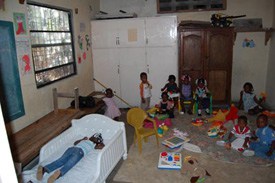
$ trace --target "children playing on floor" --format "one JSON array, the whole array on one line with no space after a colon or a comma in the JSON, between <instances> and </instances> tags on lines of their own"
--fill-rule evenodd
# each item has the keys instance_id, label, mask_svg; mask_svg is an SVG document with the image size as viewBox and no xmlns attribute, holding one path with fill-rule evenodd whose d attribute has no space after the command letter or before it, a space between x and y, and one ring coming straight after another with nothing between
<instances>
[{"instance_id":1,"label":"children playing on floor","mask_svg":"<svg viewBox=\"0 0 275 183\"><path fill-rule=\"evenodd\" d=\"M141 101L140 108L141 108L146 111L147 110L149 109L150 105L150 99L152 95L151 94L152 85L149 82L147 78L147 74L144 72L143 71L140 75L141 82L139 86L140 92Z\"/></svg>"},{"instance_id":2,"label":"children playing on floor","mask_svg":"<svg viewBox=\"0 0 275 183\"><path fill-rule=\"evenodd\" d=\"M198 116L201 116L202 114L202 109L205 109L205 113L208 115L210 115L210 109L209 111L210 103L210 92L207 87L207 82L204 78L200 78L196 80L196 86L197 84L196 90L195 92L198 104Z\"/></svg>"},{"instance_id":3,"label":"children playing on floor","mask_svg":"<svg viewBox=\"0 0 275 183\"><path fill-rule=\"evenodd\" d=\"M238 108L240 109L242 106L243 104L244 111L251 115L257 114L262 111L264 107L262 106L263 102L263 99L258 99L254 93L252 92L254 91L253 86L250 82L246 82L243 86L243 89L240 93L240 97L239 104Z\"/></svg>"},{"instance_id":4,"label":"children playing on floor","mask_svg":"<svg viewBox=\"0 0 275 183\"><path fill-rule=\"evenodd\" d=\"M252 136L252 140L256 140L257 138L257 141L253 141L250 143L250 147L253 151L254 150L256 156L268 159L275 160L275 131L269 126L268 125L268 117L264 114L260 114L257 118L256 124L257 122L257 127L254 139Z\"/></svg>"},{"instance_id":5,"label":"children playing on floor","mask_svg":"<svg viewBox=\"0 0 275 183\"><path fill-rule=\"evenodd\" d=\"M90 138L86 137L83 138L74 142L74 146L71 147L67 149L61 157L51 163L50 163L46 165L39 165L37 172L37 178L39 181L42 180L44 173L50 173L56 170L48 179L47 183L53 183L57 179L64 175L72 168L87 154L93 149L101 149L106 145L104 145L102 137L100 133L96 133L91 137ZM93 145L96 144L95 146Z\"/></svg>"},{"instance_id":6,"label":"children playing on floor","mask_svg":"<svg viewBox=\"0 0 275 183\"><path fill-rule=\"evenodd\" d=\"M174 103L175 104L177 105L179 93L179 89L177 85L177 83L175 83L176 79L177 78L173 75L169 75L168 79L168 83L166 84L165 85L161 90L162 92L166 92L168 95L168 97L173 99Z\"/></svg>"},{"instance_id":7,"label":"children playing on floor","mask_svg":"<svg viewBox=\"0 0 275 183\"><path fill-rule=\"evenodd\" d=\"M193 96L191 82L191 77L188 75L184 75L181 77L182 85L180 93L180 103L182 108L182 112L184 113L186 112L184 102L189 100L190 104L188 104L188 108L187 113L191 115L192 114L193 104Z\"/></svg>"},{"instance_id":8,"label":"children playing on floor","mask_svg":"<svg viewBox=\"0 0 275 183\"><path fill-rule=\"evenodd\" d=\"M249 143L249 139L251 136L250 128L247 125L247 117L245 116L239 116L238 120L238 124L233 127L233 129L229 135L227 140L228 140L226 147L234 149L239 151L242 152L247 148L248 148ZM236 137L236 138L232 143L231 141L232 137Z\"/></svg>"},{"instance_id":9,"label":"children playing on floor","mask_svg":"<svg viewBox=\"0 0 275 183\"><path fill-rule=\"evenodd\" d=\"M103 100L107 107L104 115L105 115L117 121L119 120L119 115L120 117L121 113L114 100L114 96L113 92L111 88L107 88L109 89L106 89L105 94L105 98L103 98Z\"/></svg>"},{"instance_id":10,"label":"children playing on floor","mask_svg":"<svg viewBox=\"0 0 275 183\"><path fill-rule=\"evenodd\" d=\"M169 101L169 97L167 93L168 92L163 92L161 96L162 98L162 99L159 105L159 113L162 114L168 114L169 116L169 118L174 118L174 102L170 100Z\"/></svg>"}]
</instances>

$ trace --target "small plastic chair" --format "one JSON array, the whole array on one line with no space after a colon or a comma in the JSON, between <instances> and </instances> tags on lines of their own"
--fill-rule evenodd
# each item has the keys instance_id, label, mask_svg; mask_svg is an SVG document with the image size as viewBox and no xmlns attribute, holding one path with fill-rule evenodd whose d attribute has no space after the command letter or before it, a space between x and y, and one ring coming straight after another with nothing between
<instances>
[{"instance_id":1,"label":"small plastic chair","mask_svg":"<svg viewBox=\"0 0 275 183\"><path fill-rule=\"evenodd\" d=\"M137 140L138 144L138 147L140 155L142 151L142 140L144 139L146 143L147 139L147 137L155 135L157 143L157 146L159 146L159 142L158 137L157 128L155 120L149 117L148 116L146 112L140 108L133 108L129 110L127 114L127 121L130 125L134 127L135 131L134 139L134 143L135 145ZM144 128L143 125L145 120L150 121L153 123L153 128Z\"/></svg>"},{"instance_id":2,"label":"small plastic chair","mask_svg":"<svg viewBox=\"0 0 275 183\"><path fill-rule=\"evenodd\" d=\"M198 104L197 97L195 97L195 100L193 108L193 112L194 114L198 114ZM209 103L209 112L211 115L213 111L212 102L212 95L210 95L209 100L210 100Z\"/></svg>"}]
</instances>

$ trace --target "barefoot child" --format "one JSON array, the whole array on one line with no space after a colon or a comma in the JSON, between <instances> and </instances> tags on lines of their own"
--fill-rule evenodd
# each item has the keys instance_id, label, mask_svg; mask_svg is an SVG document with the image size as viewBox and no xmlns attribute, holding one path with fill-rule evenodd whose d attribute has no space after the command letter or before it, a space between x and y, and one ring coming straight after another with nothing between
<instances>
[{"instance_id":1,"label":"barefoot child","mask_svg":"<svg viewBox=\"0 0 275 183\"><path fill-rule=\"evenodd\" d=\"M144 72L143 71L140 75L141 82L139 87L140 91L141 102L140 106L144 111L145 109L145 111L149 109L150 105L150 99L152 95L151 94L152 85L149 82L147 78L147 74Z\"/></svg>"},{"instance_id":2,"label":"barefoot child","mask_svg":"<svg viewBox=\"0 0 275 183\"><path fill-rule=\"evenodd\" d=\"M106 89L105 94L105 98L103 98L104 103L106 104L107 108L104 115L110 117L110 118L115 120L118 121L119 119L119 115L120 117L121 113L115 102L113 98L114 96L113 92L111 88L107 88L109 89Z\"/></svg>"},{"instance_id":3,"label":"barefoot child","mask_svg":"<svg viewBox=\"0 0 275 183\"><path fill-rule=\"evenodd\" d=\"M255 133L257 141L251 142L250 147L251 149L255 151L255 154L256 156L268 159L275 160L275 131L269 126L268 125L268 117L264 114L260 114L257 118L257 126L256 133Z\"/></svg>"},{"instance_id":4,"label":"barefoot child","mask_svg":"<svg viewBox=\"0 0 275 183\"><path fill-rule=\"evenodd\" d=\"M247 117L245 116L240 116L238 119L238 124L233 127L233 129L229 135L228 140L227 147L237 150L241 152L248 148L249 139L251 135L249 127L247 125ZM236 138L231 144L230 142L231 138L235 136Z\"/></svg>"},{"instance_id":5,"label":"barefoot child","mask_svg":"<svg viewBox=\"0 0 275 183\"><path fill-rule=\"evenodd\" d=\"M83 138L74 142L74 146L71 147L67 149L61 157L49 164L41 166L41 164L38 168L37 173L37 178L39 181L42 180L44 173L50 173L54 171L55 171L48 179L47 183L52 183L57 179L64 175L72 168L87 154L93 149L101 149L105 146L103 142L103 140L101 134L97 133L90 137L91 138L85 137ZM94 143L96 144L94 147Z\"/></svg>"}]
</instances>

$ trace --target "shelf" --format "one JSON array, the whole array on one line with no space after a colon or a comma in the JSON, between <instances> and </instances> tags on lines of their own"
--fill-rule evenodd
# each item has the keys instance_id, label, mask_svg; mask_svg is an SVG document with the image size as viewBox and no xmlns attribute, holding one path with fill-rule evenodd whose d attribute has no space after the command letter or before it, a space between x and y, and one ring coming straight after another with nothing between
<instances>
[{"instance_id":1,"label":"shelf","mask_svg":"<svg viewBox=\"0 0 275 183\"><path fill-rule=\"evenodd\" d=\"M274 32L275 30L274 28L234 28L235 34L235 39L236 37L236 33L241 32L265 32L265 45L267 45L267 43L272 36L272 32Z\"/></svg>"}]
</instances>

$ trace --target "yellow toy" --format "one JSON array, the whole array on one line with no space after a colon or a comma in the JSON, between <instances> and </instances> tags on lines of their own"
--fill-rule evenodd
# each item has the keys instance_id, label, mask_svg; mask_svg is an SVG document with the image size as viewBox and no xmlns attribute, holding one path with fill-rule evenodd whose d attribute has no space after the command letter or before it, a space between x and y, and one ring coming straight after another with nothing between
<instances>
[{"instance_id":1,"label":"yellow toy","mask_svg":"<svg viewBox=\"0 0 275 183\"><path fill-rule=\"evenodd\" d=\"M208 122L220 121L225 122L227 114L229 113L229 111L225 112L222 112L222 110L219 110L215 116L211 118L208 119Z\"/></svg>"},{"instance_id":2,"label":"yellow toy","mask_svg":"<svg viewBox=\"0 0 275 183\"><path fill-rule=\"evenodd\" d=\"M152 117L155 117L156 113L158 110L158 108L156 107L152 107L152 108L147 110L146 112Z\"/></svg>"}]
</instances>

